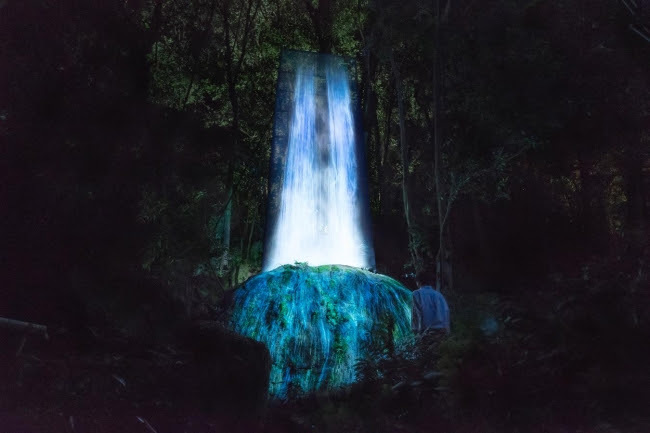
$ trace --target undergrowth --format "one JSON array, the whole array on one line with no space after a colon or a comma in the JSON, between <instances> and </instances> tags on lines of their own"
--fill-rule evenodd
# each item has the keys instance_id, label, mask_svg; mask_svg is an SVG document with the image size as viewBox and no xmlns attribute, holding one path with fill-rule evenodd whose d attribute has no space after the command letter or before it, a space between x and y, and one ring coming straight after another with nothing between
<instances>
[{"instance_id":1,"label":"undergrowth","mask_svg":"<svg viewBox=\"0 0 650 433\"><path fill-rule=\"evenodd\" d=\"M453 292L447 296L452 312L452 333L444 338L428 337L408 340L395 347L378 344L367 357L356 363L357 383L348 389L317 397L297 409L314 431L431 431L436 427L443 431L478 432L635 431L650 431L650 419L645 412L650 399L650 374L646 368L650 359L650 321L643 313L650 305L647 269L625 270L613 262L588 264L575 275L553 276L537 289L522 286L519 292L478 294Z\"/></svg>"}]
</instances>

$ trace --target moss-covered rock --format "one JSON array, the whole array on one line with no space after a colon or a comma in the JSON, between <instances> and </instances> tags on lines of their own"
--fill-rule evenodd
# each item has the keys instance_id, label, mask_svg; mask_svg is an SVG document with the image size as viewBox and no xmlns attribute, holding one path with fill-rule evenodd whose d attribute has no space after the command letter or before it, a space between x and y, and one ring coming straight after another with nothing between
<instances>
[{"instance_id":1,"label":"moss-covered rock","mask_svg":"<svg viewBox=\"0 0 650 433\"><path fill-rule=\"evenodd\" d=\"M370 349L379 345L389 348L402 339L410 335L410 292L398 282L386 276L347 266L329 265L314 267L303 265L286 265L250 278L235 294L231 325L234 331L264 343L268 346L273 362L270 381L270 393L273 397L286 398L312 391L339 387L355 381L355 364L358 359L368 354Z\"/></svg>"}]
</instances>

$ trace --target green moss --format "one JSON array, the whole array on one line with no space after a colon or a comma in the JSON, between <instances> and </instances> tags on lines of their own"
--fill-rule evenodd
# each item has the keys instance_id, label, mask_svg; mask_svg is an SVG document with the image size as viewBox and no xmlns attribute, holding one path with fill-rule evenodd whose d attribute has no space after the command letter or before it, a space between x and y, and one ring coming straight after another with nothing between
<instances>
[{"instance_id":1,"label":"green moss","mask_svg":"<svg viewBox=\"0 0 650 433\"><path fill-rule=\"evenodd\" d=\"M410 336L410 292L394 280L381 275L350 267L329 265L312 268L301 265L287 265L251 278L235 295L235 305L231 321L232 329L266 344L272 354L271 395L279 397L326 388L333 388L351 383L355 377L354 363L368 353L370 340L390 351L398 341Z\"/></svg>"},{"instance_id":2,"label":"green moss","mask_svg":"<svg viewBox=\"0 0 650 433\"><path fill-rule=\"evenodd\" d=\"M347 354L347 349L348 345L345 340L345 337L339 332L335 334L335 339L332 351L335 359L335 364L340 364L344 362L345 357Z\"/></svg>"},{"instance_id":3,"label":"green moss","mask_svg":"<svg viewBox=\"0 0 650 433\"><path fill-rule=\"evenodd\" d=\"M335 306L331 298L325 296L323 306L325 310L326 314L326 319L330 326L335 327L338 321L338 314Z\"/></svg>"}]
</instances>

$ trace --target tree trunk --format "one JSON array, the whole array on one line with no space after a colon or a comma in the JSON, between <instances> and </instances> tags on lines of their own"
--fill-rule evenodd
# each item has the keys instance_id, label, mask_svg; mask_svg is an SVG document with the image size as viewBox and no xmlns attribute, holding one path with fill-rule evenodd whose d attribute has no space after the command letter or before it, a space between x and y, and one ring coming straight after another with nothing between
<instances>
[{"instance_id":1,"label":"tree trunk","mask_svg":"<svg viewBox=\"0 0 650 433\"><path fill-rule=\"evenodd\" d=\"M370 171L369 178L372 184L371 188L374 198L375 208L381 215L381 182L379 181L381 166L381 146L378 131L377 105L378 106L376 93L372 87L372 83L376 80L376 62L372 61L369 49L365 57L366 64L365 89L364 94L365 98L364 110L365 130L367 138L366 142L368 150L369 157L374 159L372 164L369 164Z\"/></svg>"},{"instance_id":2,"label":"tree trunk","mask_svg":"<svg viewBox=\"0 0 650 433\"><path fill-rule=\"evenodd\" d=\"M222 17L224 26L226 57L226 78L233 117L232 125L233 133L233 150L238 149L240 137L240 117L238 93L236 88L246 54L247 45L251 31L261 4L261 0L248 0L245 16L244 31L239 41L234 40L236 36L231 37L230 21L231 16L227 4L222 7ZM227 181L228 201L224 216L224 230L223 237L224 251L222 263L222 269L228 265L230 246L232 205L234 190L233 186L234 172L234 155L228 163L228 177ZM240 46L240 54L236 56L235 49L236 44Z\"/></svg>"},{"instance_id":3,"label":"tree trunk","mask_svg":"<svg viewBox=\"0 0 650 433\"><path fill-rule=\"evenodd\" d=\"M415 234L411 214L408 190L408 174L409 168L408 145L406 133L406 116L404 102L403 91L399 69L394 59L393 53L391 51L391 62L396 89L398 106L400 133L400 140L402 171L402 178L401 182L402 188L402 196L409 241L409 250L412 262L416 272L420 270L421 263L414 238Z\"/></svg>"},{"instance_id":4,"label":"tree trunk","mask_svg":"<svg viewBox=\"0 0 650 433\"><path fill-rule=\"evenodd\" d=\"M224 246L223 259L221 265L221 270L227 269L230 255L231 223L232 213L232 205L234 197L234 190L233 186L234 180L234 157L232 157L228 164L227 183L227 194L228 200L224 214L223 237L223 248ZM239 145L239 108L237 95L234 81L229 80L229 89L232 111L233 109L233 149L237 149Z\"/></svg>"},{"instance_id":5,"label":"tree trunk","mask_svg":"<svg viewBox=\"0 0 650 433\"><path fill-rule=\"evenodd\" d=\"M386 197L388 193L388 189L386 185L385 176L387 154L391 138L391 131L393 107L393 102L392 98L393 96L392 79L389 83L389 88L387 93L389 96L387 99L385 106L385 115L383 140L380 139L381 146L380 149L380 165L379 180L380 188L384 195L381 201L381 213L386 215L385 208L388 204Z\"/></svg>"},{"instance_id":6,"label":"tree trunk","mask_svg":"<svg viewBox=\"0 0 650 433\"><path fill-rule=\"evenodd\" d=\"M192 49L192 63L190 75L190 83L189 83L181 105L182 109L185 109L189 101L190 95L196 79L196 70L199 63L199 58L202 51L208 40L209 30L210 30L216 9L217 1L213 0L211 6L209 17L199 37L198 42ZM162 2L157 2L156 8L158 9Z\"/></svg>"},{"instance_id":7,"label":"tree trunk","mask_svg":"<svg viewBox=\"0 0 650 433\"><path fill-rule=\"evenodd\" d=\"M442 177L442 147L444 139L442 113L444 85L443 67L444 63L443 48L443 31L442 27L444 20L448 17L450 8L450 0L447 1L444 14L441 10L440 0L434 0L435 18L433 69L433 130L434 152L434 178L437 198L438 222L439 229L438 234L439 243L436 258L436 282L440 288L448 290L452 289L453 280L452 275L452 252L449 237L448 221L453 199L450 194L445 195L446 189Z\"/></svg>"},{"instance_id":8,"label":"tree trunk","mask_svg":"<svg viewBox=\"0 0 650 433\"><path fill-rule=\"evenodd\" d=\"M223 217L223 224L222 243L223 253L219 271L223 271L228 268L230 252L231 229L232 205L234 191L233 184L233 165L232 161L229 165L227 179L227 202Z\"/></svg>"},{"instance_id":9,"label":"tree trunk","mask_svg":"<svg viewBox=\"0 0 650 433\"><path fill-rule=\"evenodd\" d=\"M440 113L442 83L441 64L441 52L440 35L441 31L440 27L441 23L440 14L440 0L435 0L435 21L434 42L433 75L433 118L434 164L434 177L437 199L439 244L436 259L436 282L438 287L442 288L442 278L443 262L445 255L445 244L444 239L446 206L450 206L450 202L443 206L443 189L441 175L441 124Z\"/></svg>"},{"instance_id":10,"label":"tree trunk","mask_svg":"<svg viewBox=\"0 0 650 433\"><path fill-rule=\"evenodd\" d=\"M245 260L247 261L249 260L253 236L256 224L257 216L256 212L253 217L253 219L250 225L250 229L246 248L245 253Z\"/></svg>"},{"instance_id":11,"label":"tree trunk","mask_svg":"<svg viewBox=\"0 0 650 433\"><path fill-rule=\"evenodd\" d=\"M317 9L314 7L310 0L303 0L308 14L312 22L320 52L323 53L329 53L332 51L333 41L333 34L332 30L333 22L333 4L335 0L319 0Z\"/></svg>"},{"instance_id":12,"label":"tree trunk","mask_svg":"<svg viewBox=\"0 0 650 433\"><path fill-rule=\"evenodd\" d=\"M374 121L375 154L376 153L375 157L377 166L377 208L379 215L383 215L383 207L385 190L384 181L384 148L381 140L379 123L375 106Z\"/></svg>"}]
</instances>

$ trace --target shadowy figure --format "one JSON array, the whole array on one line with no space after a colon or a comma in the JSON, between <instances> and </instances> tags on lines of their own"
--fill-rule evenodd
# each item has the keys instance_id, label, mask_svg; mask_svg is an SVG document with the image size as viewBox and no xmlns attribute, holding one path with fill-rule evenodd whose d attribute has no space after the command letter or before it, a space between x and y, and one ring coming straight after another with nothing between
<instances>
[{"instance_id":1,"label":"shadowy figure","mask_svg":"<svg viewBox=\"0 0 650 433\"><path fill-rule=\"evenodd\" d=\"M450 330L450 313L448 305L444 297L440 292L437 286L434 290L435 280L435 276L428 272L420 272L416 277L416 283L419 288L412 293L412 317L411 324L413 333L417 336L420 336L428 330L440 330L445 336Z\"/></svg>"}]
</instances>

